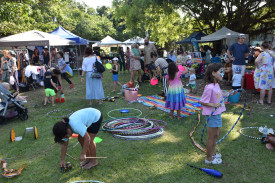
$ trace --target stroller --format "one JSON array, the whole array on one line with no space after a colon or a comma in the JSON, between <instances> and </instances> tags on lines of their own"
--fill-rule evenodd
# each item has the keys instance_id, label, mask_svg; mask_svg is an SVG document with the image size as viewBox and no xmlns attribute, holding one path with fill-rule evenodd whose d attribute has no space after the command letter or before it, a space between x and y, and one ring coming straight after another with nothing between
<instances>
[{"instance_id":1,"label":"stroller","mask_svg":"<svg viewBox=\"0 0 275 183\"><path fill-rule=\"evenodd\" d=\"M0 86L0 96L1 100L0 107L0 124L4 124L8 121L6 120L14 117L17 116L23 121L27 120L28 118L28 113L27 108L26 108L22 105L26 102L25 101L21 101L16 99L16 96L13 96L10 91L8 91L1 83Z\"/></svg>"}]
</instances>

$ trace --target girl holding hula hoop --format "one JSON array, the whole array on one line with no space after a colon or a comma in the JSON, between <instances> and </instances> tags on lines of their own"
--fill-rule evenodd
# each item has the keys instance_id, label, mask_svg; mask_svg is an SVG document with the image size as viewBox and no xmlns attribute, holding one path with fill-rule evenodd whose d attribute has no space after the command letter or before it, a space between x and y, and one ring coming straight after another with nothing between
<instances>
[{"instance_id":1,"label":"girl holding hula hoop","mask_svg":"<svg viewBox=\"0 0 275 183\"><path fill-rule=\"evenodd\" d=\"M53 128L53 132L55 136L54 141L61 144L61 158L60 167L65 167L66 163L65 162L65 158L69 141L69 137L71 137L73 133L79 134L78 136L78 140L82 147L81 156L80 154L79 160L81 161L81 165L83 169L89 169L98 165L97 158L86 159L86 157L96 157L96 145L94 139L98 132L102 123L103 117L100 111L96 109L92 108L84 108L73 113L69 118L65 117L60 121L55 124Z\"/></svg>"},{"instance_id":2,"label":"girl holding hula hoop","mask_svg":"<svg viewBox=\"0 0 275 183\"><path fill-rule=\"evenodd\" d=\"M222 80L222 77L220 73L221 71L222 66L221 64L213 63L208 66L207 69L205 77L206 86L205 86L203 94L200 101L201 105L203 105L203 109L202 114L206 116L206 118L210 117L209 121L208 122L208 136L206 148L207 150L207 156L205 160L206 165L207 164L220 164L222 163L221 154L217 154L215 153L215 149L216 143L220 134L220 129L222 126L222 122L221 113L225 111L227 111L223 102L221 105L220 101L223 100L223 94L218 83ZM217 108L216 109L212 116L210 116L211 114L215 108Z\"/></svg>"}]
</instances>

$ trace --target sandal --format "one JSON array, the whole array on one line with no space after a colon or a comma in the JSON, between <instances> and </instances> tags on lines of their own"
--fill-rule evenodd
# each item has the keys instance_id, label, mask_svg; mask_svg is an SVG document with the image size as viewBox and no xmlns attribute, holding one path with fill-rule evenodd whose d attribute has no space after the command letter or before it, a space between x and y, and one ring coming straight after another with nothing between
<instances>
[{"instance_id":1,"label":"sandal","mask_svg":"<svg viewBox=\"0 0 275 183\"><path fill-rule=\"evenodd\" d=\"M205 163L208 164L221 164L222 163L222 159L217 159L215 158L211 161L207 161L209 160L205 159Z\"/></svg>"}]
</instances>

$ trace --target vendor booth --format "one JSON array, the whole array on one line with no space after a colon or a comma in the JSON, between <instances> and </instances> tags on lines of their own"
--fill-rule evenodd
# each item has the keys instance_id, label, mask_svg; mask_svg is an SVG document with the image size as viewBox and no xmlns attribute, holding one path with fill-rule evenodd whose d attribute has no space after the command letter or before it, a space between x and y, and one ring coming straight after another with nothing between
<instances>
[{"instance_id":1,"label":"vendor booth","mask_svg":"<svg viewBox=\"0 0 275 183\"><path fill-rule=\"evenodd\" d=\"M36 83L36 84L40 82L40 79L43 79L45 69L44 65L30 65L29 60L29 56L27 47L41 46L46 47L54 46L75 45L75 41L70 40L62 38L58 36L43 32L36 30L31 30L33 31L28 31L26 32L13 35L6 37L0 39L0 47L21 47L21 49L13 49L17 63L19 81L19 86L23 86L29 83L27 78L31 77L32 81Z\"/></svg>"}]
</instances>

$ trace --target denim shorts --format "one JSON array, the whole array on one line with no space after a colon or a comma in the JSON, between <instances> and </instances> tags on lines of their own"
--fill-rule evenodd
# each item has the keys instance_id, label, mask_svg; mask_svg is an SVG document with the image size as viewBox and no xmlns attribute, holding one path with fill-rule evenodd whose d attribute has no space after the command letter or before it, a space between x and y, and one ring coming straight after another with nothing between
<instances>
[{"instance_id":1,"label":"denim shorts","mask_svg":"<svg viewBox=\"0 0 275 183\"><path fill-rule=\"evenodd\" d=\"M113 81L118 81L118 74L113 74Z\"/></svg>"},{"instance_id":2,"label":"denim shorts","mask_svg":"<svg viewBox=\"0 0 275 183\"><path fill-rule=\"evenodd\" d=\"M212 115L209 120L208 123L208 127L212 128L221 127L222 127L222 121L221 114L217 114L219 115ZM210 115L206 115L207 120L209 116Z\"/></svg>"}]
</instances>

